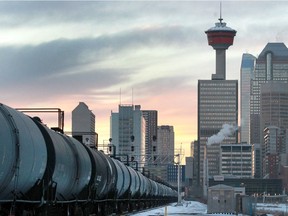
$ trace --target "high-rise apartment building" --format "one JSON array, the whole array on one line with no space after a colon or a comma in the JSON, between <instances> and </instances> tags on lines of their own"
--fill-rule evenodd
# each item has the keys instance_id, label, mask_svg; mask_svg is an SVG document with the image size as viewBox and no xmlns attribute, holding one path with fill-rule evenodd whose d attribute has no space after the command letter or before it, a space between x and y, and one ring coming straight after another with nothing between
<instances>
[{"instance_id":1,"label":"high-rise apartment building","mask_svg":"<svg viewBox=\"0 0 288 216\"><path fill-rule=\"evenodd\" d=\"M174 163L174 131L173 126L166 125L162 125L157 127L157 138L155 142L153 142L151 153L149 156L148 161L146 161L146 163L145 170L148 171L149 175L157 176L157 177L166 181L167 181L168 169L167 170L168 165L173 165Z\"/></svg>"},{"instance_id":2,"label":"high-rise apartment building","mask_svg":"<svg viewBox=\"0 0 288 216\"><path fill-rule=\"evenodd\" d=\"M120 160L124 162L128 160L128 164L138 169L144 166L145 161L144 157L145 153L145 120L143 117L140 105L124 105L120 104L118 113L111 113L110 122L110 132L112 140L112 144L115 148L115 153L116 157L122 159Z\"/></svg>"},{"instance_id":3,"label":"high-rise apartment building","mask_svg":"<svg viewBox=\"0 0 288 216\"><path fill-rule=\"evenodd\" d=\"M238 80L226 80L226 49L233 44L233 41L236 31L227 26L220 17L219 22L205 32L207 35L209 45L211 45L216 52L216 74L212 74L212 80L198 80L198 146L198 170L197 175L198 183L204 187L205 182L204 177L204 161L208 161L209 172L208 175L215 175L219 174L219 144L209 146L207 149L207 158L204 159L204 152L207 146L208 138L216 134L221 130L223 125L226 124L233 125L235 128L238 124ZM230 137L225 139L224 142L237 143L238 139L237 133L235 133ZM203 191L205 194L205 189Z\"/></svg>"},{"instance_id":4,"label":"high-rise apartment building","mask_svg":"<svg viewBox=\"0 0 288 216\"><path fill-rule=\"evenodd\" d=\"M261 137L262 131L260 124L260 109L261 89L261 85L270 81L279 82L277 83L283 82L288 83L288 50L284 43L268 43L262 51L256 60L254 74L251 87L250 106L250 143L254 144L255 143L261 143L264 137Z\"/></svg>"},{"instance_id":5,"label":"high-rise apartment building","mask_svg":"<svg viewBox=\"0 0 288 216\"><path fill-rule=\"evenodd\" d=\"M84 102L79 102L78 106L72 111L72 136L78 140L79 141L91 147L96 147L97 149L97 135L95 132L95 116L92 112Z\"/></svg>"},{"instance_id":6,"label":"high-rise apartment building","mask_svg":"<svg viewBox=\"0 0 288 216\"><path fill-rule=\"evenodd\" d=\"M240 90L241 96L240 100L241 108L240 110L241 114L240 123L241 127L240 134L240 141L243 142L250 143L250 96L251 80L253 79L254 73L255 62L256 58L253 55L246 53L242 55L241 69L240 73L241 79Z\"/></svg>"},{"instance_id":7,"label":"high-rise apartment building","mask_svg":"<svg viewBox=\"0 0 288 216\"><path fill-rule=\"evenodd\" d=\"M174 147L175 143L174 136L174 130L173 126L165 125L161 125L163 126L158 126L157 135L157 145L155 149L152 150L155 152L156 152L156 158L154 155L154 161L158 161L158 163L167 165L168 164L174 164Z\"/></svg>"},{"instance_id":8,"label":"high-rise apartment building","mask_svg":"<svg viewBox=\"0 0 288 216\"><path fill-rule=\"evenodd\" d=\"M145 120L145 124L146 130L145 128L146 133L145 138L145 148L146 162L148 165L152 162L153 146L156 146L157 144L157 136L158 118L158 112L155 110L144 110L143 109L142 114Z\"/></svg>"}]
</instances>

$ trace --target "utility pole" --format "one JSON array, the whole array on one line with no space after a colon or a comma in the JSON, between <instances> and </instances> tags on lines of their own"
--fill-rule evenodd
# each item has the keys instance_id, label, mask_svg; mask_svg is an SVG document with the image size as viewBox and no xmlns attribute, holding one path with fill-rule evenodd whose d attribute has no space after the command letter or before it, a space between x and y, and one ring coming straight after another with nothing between
<instances>
[{"instance_id":1,"label":"utility pole","mask_svg":"<svg viewBox=\"0 0 288 216\"><path fill-rule=\"evenodd\" d=\"M178 164L177 162L178 166L178 180L177 178L178 184L178 199L177 206L182 206L181 194L180 181L180 156L182 155L178 154L176 155L178 158Z\"/></svg>"}]
</instances>

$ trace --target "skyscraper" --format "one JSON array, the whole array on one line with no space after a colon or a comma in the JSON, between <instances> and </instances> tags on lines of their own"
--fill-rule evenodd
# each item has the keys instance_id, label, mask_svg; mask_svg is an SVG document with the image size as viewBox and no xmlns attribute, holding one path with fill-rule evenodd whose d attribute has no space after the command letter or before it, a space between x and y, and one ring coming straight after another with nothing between
<instances>
[{"instance_id":1,"label":"skyscraper","mask_svg":"<svg viewBox=\"0 0 288 216\"><path fill-rule=\"evenodd\" d=\"M252 144L257 143L261 143L262 138L260 134L262 130L260 127L260 102L261 86L262 84L272 80L278 82L283 82L288 83L288 50L284 43L268 43L257 58L252 83L251 89L250 104L250 138Z\"/></svg>"},{"instance_id":2,"label":"skyscraper","mask_svg":"<svg viewBox=\"0 0 288 216\"><path fill-rule=\"evenodd\" d=\"M81 142L92 147L96 147L97 149L97 135L95 132L95 116L92 112L84 102L79 102L78 106L72 111L72 136Z\"/></svg>"},{"instance_id":3,"label":"skyscraper","mask_svg":"<svg viewBox=\"0 0 288 216\"><path fill-rule=\"evenodd\" d=\"M275 83L288 83L288 50L284 43L268 43L264 48L256 60L254 74L251 86L250 99L250 139L252 144L257 144L258 142L261 146L261 158L262 162L265 155L263 151L264 137L263 133L264 127L263 120L261 124L262 115L261 114L261 86L266 83L273 81ZM261 172L263 169L261 166ZM263 174L263 172L260 173Z\"/></svg>"},{"instance_id":4,"label":"skyscraper","mask_svg":"<svg viewBox=\"0 0 288 216\"><path fill-rule=\"evenodd\" d=\"M238 123L238 80L199 80L198 83L198 140L200 147L197 151L200 151L200 159L199 163L200 177L203 176L203 172L204 150L206 147L208 139L209 138L221 131L223 125L226 124L237 127ZM220 143L215 143L209 147L207 152L209 171L209 175L219 175L219 159ZM238 143L238 138L237 133L234 133L232 137L226 137L221 143Z\"/></svg>"},{"instance_id":5,"label":"skyscraper","mask_svg":"<svg viewBox=\"0 0 288 216\"><path fill-rule=\"evenodd\" d=\"M288 152L286 148L286 142L282 136L288 128L288 83L280 83L276 81L266 81L268 82L261 85L260 106L260 121L261 137L263 137L262 146L263 158L263 176L269 174L275 178L277 177L277 173L275 170L280 170L281 158L281 154L287 154ZM275 129L277 133L271 135ZM274 156L274 161L273 163L272 156ZM283 164L286 166L287 164Z\"/></svg>"},{"instance_id":6,"label":"skyscraper","mask_svg":"<svg viewBox=\"0 0 288 216\"><path fill-rule=\"evenodd\" d=\"M240 89L241 95L240 101L241 107L240 113L241 111L241 123L240 121L241 129L240 138L241 142L251 143L250 142L250 94L251 80L253 79L255 63L256 58L253 55L246 53L242 55L241 69L240 73L241 79L241 85Z\"/></svg>"},{"instance_id":7,"label":"skyscraper","mask_svg":"<svg viewBox=\"0 0 288 216\"><path fill-rule=\"evenodd\" d=\"M209 29L205 32L207 34L208 42L216 51L216 74L212 74L212 80L198 80L198 150L198 174L197 178L200 185L204 186L204 151L207 146L208 138L216 134L221 130L223 125L226 124L237 126L238 124L238 80L226 80L226 49L233 44L233 41L236 31L226 26L221 17L220 17L219 22L214 25L216 26ZM220 148L219 147L219 143L208 148L207 149L207 155L209 170L208 175L212 175L219 174L219 156L215 158L215 155L219 155ZM237 143L237 133L231 137L224 140L224 142Z\"/></svg>"},{"instance_id":8,"label":"skyscraper","mask_svg":"<svg viewBox=\"0 0 288 216\"><path fill-rule=\"evenodd\" d=\"M140 168L144 166L145 161L143 157L145 153L145 121L143 117L140 105L119 105L119 113L111 113L110 122L110 132L112 140L112 144L116 147L116 157L120 158L124 162L128 161L129 165L133 166L135 168Z\"/></svg>"}]
</instances>

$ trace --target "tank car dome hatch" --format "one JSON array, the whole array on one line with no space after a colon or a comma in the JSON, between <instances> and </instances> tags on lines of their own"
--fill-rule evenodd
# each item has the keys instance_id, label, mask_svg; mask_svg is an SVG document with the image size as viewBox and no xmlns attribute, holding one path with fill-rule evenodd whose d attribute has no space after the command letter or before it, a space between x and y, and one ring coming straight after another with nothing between
<instances>
[{"instance_id":1,"label":"tank car dome hatch","mask_svg":"<svg viewBox=\"0 0 288 216\"><path fill-rule=\"evenodd\" d=\"M40 117L36 116L34 116L33 119L34 120L39 122L42 123L42 121Z\"/></svg>"}]
</instances>

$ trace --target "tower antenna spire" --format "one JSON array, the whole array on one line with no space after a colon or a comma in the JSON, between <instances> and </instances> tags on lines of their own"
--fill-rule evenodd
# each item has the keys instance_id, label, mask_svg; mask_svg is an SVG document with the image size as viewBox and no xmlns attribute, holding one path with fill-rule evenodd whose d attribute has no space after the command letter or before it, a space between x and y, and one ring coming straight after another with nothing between
<instances>
[{"instance_id":1,"label":"tower antenna spire","mask_svg":"<svg viewBox=\"0 0 288 216\"><path fill-rule=\"evenodd\" d=\"M133 87L132 90L132 106L134 104L134 100Z\"/></svg>"},{"instance_id":2,"label":"tower antenna spire","mask_svg":"<svg viewBox=\"0 0 288 216\"><path fill-rule=\"evenodd\" d=\"M220 17L219 20L221 24L223 19L222 16L222 2L220 0Z\"/></svg>"},{"instance_id":3,"label":"tower antenna spire","mask_svg":"<svg viewBox=\"0 0 288 216\"><path fill-rule=\"evenodd\" d=\"M120 87L119 98L119 102L121 106L122 102L122 97L121 99L122 95L122 92Z\"/></svg>"}]
</instances>

